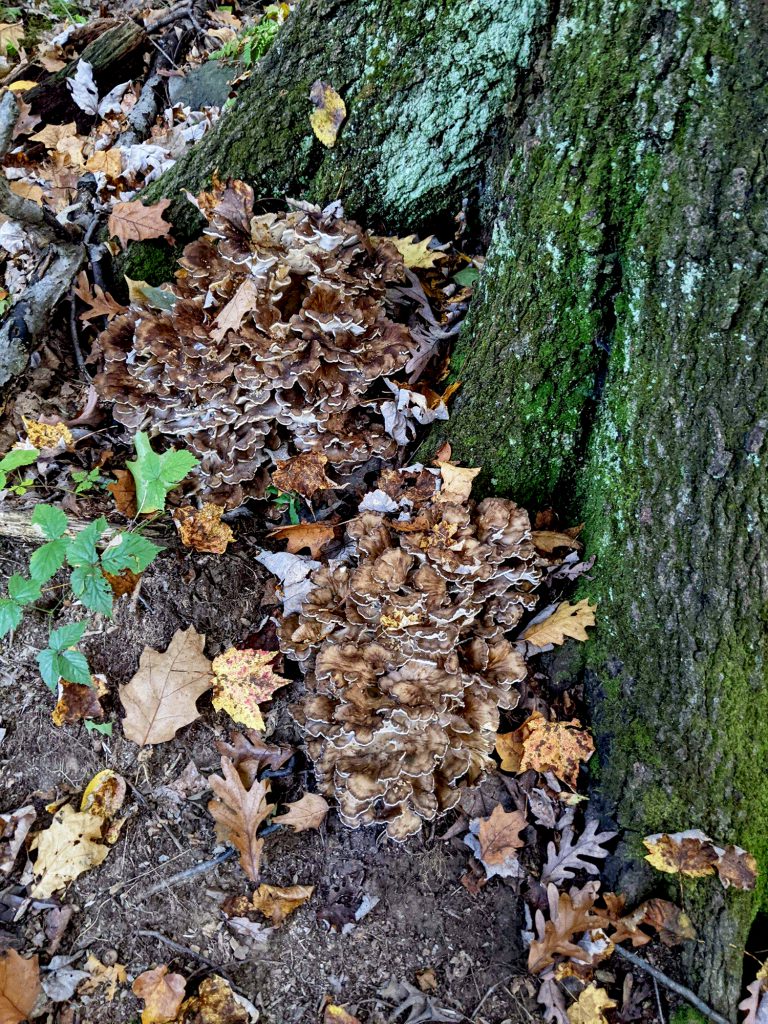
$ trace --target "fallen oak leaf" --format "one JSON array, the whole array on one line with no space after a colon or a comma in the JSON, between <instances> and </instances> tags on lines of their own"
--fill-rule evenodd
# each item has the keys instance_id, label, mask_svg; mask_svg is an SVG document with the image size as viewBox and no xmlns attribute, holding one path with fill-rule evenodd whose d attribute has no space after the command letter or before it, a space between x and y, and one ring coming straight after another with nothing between
<instances>
[{"instance_id":1,"label":"fallen oak leaf","mask_svg":"<svg viewBox=\"0 0 768 1024\"><path fill-rule=\"evenodd\" d=\"M268 536L275 539L287 541L287 551L297 555L303 548L309 549L312 559L318 559L326 546L334 538L335 532L334 525L321 522L301 522L301 523L280 527L269 532Z\"/></svg>"},{"instance_id":2,"label":"fallen oak leaf","mask_svg":"<svg viewBox=\"0 0 768 1024\"><path fill-rule=\"evenodd\" d=\"M271 886L262 883L252 894L250 900L245 896L232 897L225 901L222 908L228 917L248 918L255 912L268 919L276 927L283 923L289 915L310 899L314 892L315 886L296 885L287 887Z\"/></svg>"},{"instance_id":3,"label":"fallen oak leaf","mask_svg":"<svg viewBox=\"0 0 768 1024\"><path fill-rule=\"evenodd\" d=\"M639 929L642 924L653 929L658 935L662 943L670 947L696 938L696 932L688 915L679 907L669 901L657 898L646 901L629 913L624 913L625 896L607 893L603 897L611 923L616 930L609 938L614 945L630 939L634 947L640 947L651 941L651 936Z\"/></svg>"},{"instance_id":4,"label":"fallen oak leaf","mask_svg":"<svg viewBox=\"0 0 768 1024\"><path fill-rule=\"evenodd\" d=\"M37 834L31 845L31 850L37 850L37 858L34 867L37 880L29 892L35 899L46 899L88 870L101 864L109 852L109 847L102 842L103 819L89 811L78 812L67 803L55 815L49 828Z\"/></svg>"},{"instance_id":5,"label":"fallen oak leaf","mask_svg":"<svg viewBox=\"0 0 768 1024\"><path fill-rule=\"evenodd\" d=\"M10 948L0 955L0 1024L17 1024L28 1019L34 1007L41 989L38 957L23 958L14 948Z\"/></svg>"},{"instance_id":6,"label":"fallen oak leaf","mask_svg":"<svg viewBox=\"0 0 768 1024\"><path fill-rule=\"evenodd\" d=\"M592 982L580 993L578 999L567 1010L567 1017L571 1024L608 1024L604 1011L608 1009L613 1009L618 1005L611 999L605 989L599 988Z\"/></svg>"},{"instance_id":7,"label":"fallen oak leaf","mask_svg":"<svg viewBox=\"0 0 768 1024\"><path fill-rule=\"evenodd\" d=\"M588 882L582 889L573 889L567 893L561 893L553 883L547 886L549 917L548 921L541 910L537 910L535 915L536 937L529 946L528 968L531 973L539 973L552 964L557 956L571 957L578 962L589 962L590 957L581 946L572 941L573 935L604 927L609 922L604 912L594 909L599 882Z\"/></svg>"},{"instance_id":8,"label":"fallen oak leaf","mask_svg":"<svg viewBox=\"0 0 768 1024\"><path fill-rule=\"evenodd\" d=\"M214 674L213 685L213 705L215 709L225 711L233 721L243 724L252 729L263 731L266 727L258 704L270 699L274 691L290 682L274 672L271 664L278 655L276 651L239 650L231 648L213 660L211 667Z\"/></svg>"},{"instance_id":9,"label":"fallen oak leaf","mask_svg":"<svg viewBox=\"0 0 768 1024\"><path fill-rule=\"evenodd\" d=\"M211 687L211 664L204 654L205 636L197 633L192 626L185 630L177 630L166 650L162 653L146 646L140 657L139 669L128 684L119 687L120 699L126 712L122 727L126 738L140 745L161 743L172 739L178 730L201 717L196 705L197 699Z\"/></svg>"},{"instance_id":10,"label":"fallen oak leaf","mask_svg":"<svg viewBox=\"0 0 768 1024\"><path fill-rule=\"evenodd\" d=\"M540 880L544 884L552 883L559 885L573 878L576 871L582 870L591 875L597 875L600 869L591 860L604 860L608 855L608 851L603 848L603 844L616 837L617 833L612 831L599 832L599 821L595 819L586 823L581 834L574 837L573 827L569 825L562 830L558 846L552 840L547 847L547 859Z\"/></svg>"},{"instance_id":11,"label":"fallen oak leaf","mask_svg":"<svg viewBox=\"0 0 768 1024\"><path fill-rule=\"evenodd\" d=\"M542 621L532 623L522 635L522 638L535 647L544 648L552 644L562 645L568 637L585 642L589 638L586 632L586 627L595 625L594 611L596 606L590 605L588 599L584 599L573 605L566 601L557 606L553 613Z\"/></svg>"},{"instance_id":12,"label":"fallen oak leaf","mask_svg":"<svg viewBox=\"0 0 768 1024\"><path fill-rule=\"evenodd\" d=\"M163 214L170 204L170 199L164 199L150 206L145 206L141 200L115 203L112 207L108 222L108 231L111 236L117 237L124 249L130 241L137 241L160 238L165 238L173 245L173 240L170 234L171 225L163 219Z\"/></svg>"},{"instance_id":13,"label":"fallen oak leaf","mask_svg":"<svg viewBox=\"0 0 768 1024\"><path fill-rule=\"evenodd\" d=\"M320 80L316 80L313 84L310 91L310 99L315 108L310 117L310 122L313 132L323 145L329 148L333 147L336 141L339 130L347 115L345 103L339 94L331 85Z\"/></svg>"},{"instance_id":14,"label":"fallen oak leaf","mask_svg":"<svg viewBox=\"0 0 768 1024\"><path fill-rule=\"evenodd\" d=\"M294 492L311 499L318 491L333 488L338 486L326 476L324 468L328 462L327 456L317 452L306 452L289 459L277 461L277 467L272 474L272 483L280 490L284 492Z\"/></svg>"},{"instance_id":15,"label":"fallen oak leaf","mask_svg":"<svg viewBox=\"0 0 768 1024\"><path fill-rule=\"evenodd\" d=\"M415 233L403 238L391 237L385 239L394 245L400 253L407 268L412 269L429 269L434 268L437 260L446 258L446 254L438 249L429 248L434 238L433 234L418 242Z\"/></svg>"},{"instance_id":16,"label":"fallen oak leaf","mask_svg":"<svg viewBox=\"0 0 768 1024\"><path fill-rule=\"evenodd\" d=\"M138 975L132 986L132 992L145 1003L141 1016L141 1024L167 1024L176 1020L185 995L186 981L182 975L170 973L167 965L161 965Z\"/></svg>"},{"instance_id":17,"label":"fallen oak leaf","mask_svg":"<svg viewBox=\"0 0 768 1024\"><path fill-rule=\"evenodd\" d=\"M293 756L293 749L266 743L256 730L247 730L245 734L234 732L231 738L231 742L217 741L216 745L219 753L231 759L245 787L250 788L264 766L276 772Z\"/></svg>"},{"instance_id":18,"label":"fallen oak leaf","mask_svg":"<svg viewBox=\"0 0 768 1024\"><path fill-rule=\"evenodd\" d=\"M255 278L249 276L244 279L231 299L220 311L210 332L210 338L216 342L221 342L229 330L237 332L246 314L254 308L259 295L259 290Z\"/></svg>"},{"instance_id":19,"label":"fallen oak leaf","mask_svg":"<svg viewBox=\"0 0 768 1024\"><path fill-rule=\"evenodd\" d=\"M213 775L208 780L216 799L209 801L208 810L217 823L217 832L222 840L233 846L239 852L241 865L247 877L254 882L258 881L264 840L257 837L257 830L275 807L267 803L266 798L269 792L269 782L255 781L249 789L245 788L230 758L221 757L223 777Z\"/></svg>"},{"instance_id":20,"label":"fallen oak leaf","mask_svg":"<svg viewBox=\"0 0 768 1024\"><path fill-rule=\"evenodd\" d=\"M300 832L311 829L320 827L330 808L326 800L320 795L306 792L299 800L287 804L288 811L273 818L274 823L289 826L296 832Z\"/></svg>"},{"instance_id":21,"label":"fallen oak leaf","mask_svg":"<svg viewBox=\"0 0 768 1024\"><path fill-rule=\"evenodd\" d=\"M191 506L184 506L174 510L173 519L182 542L186 546L200 552L215 554L224 554L229 543L234 542L234 535L230 527L221 521L225 507L205 502L199 510Z\"/></svg>"},{"instance_id":22,"label":"fallen oak leaf","mask_svg":"<svg viewBox=\"0 0 768 1024\"><path fill-rule=\"evenodd\" d=\"M111 295L103 290L98 284L94 284L92 289L86 274L83 270L78 277L77 284L74 290L76 295L90 308L79 315L79 320L88 321L97 317L104 316L110 320L126 311L126 307L117 302Z\"/></svg>"}]
</instances>

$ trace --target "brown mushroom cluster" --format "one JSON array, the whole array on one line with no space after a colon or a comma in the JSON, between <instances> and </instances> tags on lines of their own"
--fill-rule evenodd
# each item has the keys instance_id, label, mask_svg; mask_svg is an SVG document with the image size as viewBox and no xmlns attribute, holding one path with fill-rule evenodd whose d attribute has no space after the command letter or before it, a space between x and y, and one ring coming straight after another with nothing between
<instances>
[{"instance_id":1,"label":"brown mushroom cluster","mask_svg":"<svg viewBox=\"0 0 768 1024\"><path fill-rule=\"evenodd\" d=\"M253 215L253 191L238 180L201 195L197 201L208 222L202 237L185 247L175 282L169 291L149 290L101 334L99 342L106 364L94 382L100 395L114 403L114 417L132 431L147 430L180 440L201 458L201 487L233 506L242 500L244 489L259 494L275 461L305 452L322 452L340 477L373 457L392 458L397 444L385 431L379 405L392 396L382 382L404 368L418 346L390 286L405 280L404 261L392 242L372 237L345 217L337 203L323 210L305 203L292 203L288 212Z\"/></svg>"},{"instance_id":2,"label":"brown mushroom cluster","mask_svg":"<svg viewBox=\"0 0 768 1024\"><path fill-rule=\"evenodd\" d=\"M489 497L475 506L442 501L439 494L405 522L377 512L364 512L346 528L355 551L352 565L322 566L311 575L313 586L300 612L285 619L281 627L281 649L303 665L308 693L293 714L305 729L321 792L336 798L342 820L351 827L384 822L390 838L402 841L458 802L458 780L475 781L490 765L501 708L514 708L519 698L514 686L526 677L526 661L505 636L537 601L534 589L541 579L526 511L509 500ZM423 478L409 493L423 493Z\"/></svg>"}]
</instances>

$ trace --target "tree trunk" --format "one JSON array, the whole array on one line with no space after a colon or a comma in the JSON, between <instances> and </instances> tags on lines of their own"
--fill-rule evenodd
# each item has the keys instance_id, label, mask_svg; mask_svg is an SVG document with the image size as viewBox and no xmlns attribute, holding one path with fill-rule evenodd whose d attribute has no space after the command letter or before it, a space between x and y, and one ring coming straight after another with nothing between
<instances>
[{"instance_id":1,"label":"tree trunk","mask_svg":"<svg viewBox=\"0 0 768 1024\"><path fill-rule=\"evenodd\" d=\"M757 855L763 875L756 895L724 893L711 878L686 888L686 903L701 930L688 967L703 997L725 1013L735 1009L748 924L764 900L768 853L766 621L768 614L768 570L760 552L768 509L761 445L768 426L766 288L761 282L767 226L765 126L768 109L768 13L762 0L485 0L305 0L220 127L150 190L150 198L174 197L172 216L182 232L194 230L179 191L204 186L213 172L248 179L263 197L303 193L324 202L341 195L349 212L371 226L402 232L446 227L465 202L493 236L485 272L452 366L462 383L455 414L443 431L464 463L484 466L483 486L536 507L550 502L584 522L587 547L599 556L593 579L583 591L599 602L597 636L556 670L586 678L599 745L597 800L626 830L621 883L638 894L649 887L639 839L650 832L701 827L720 842L737 841ZM344 95L349 113L334 150L324 150L309 131L309 88L320 77Z\"/></svg>"}]
</instances>

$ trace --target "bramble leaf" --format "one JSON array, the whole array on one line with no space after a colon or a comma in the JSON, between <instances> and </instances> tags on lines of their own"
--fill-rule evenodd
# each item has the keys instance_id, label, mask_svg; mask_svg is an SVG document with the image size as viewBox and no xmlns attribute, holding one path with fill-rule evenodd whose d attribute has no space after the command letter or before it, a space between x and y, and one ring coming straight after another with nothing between
<instances>
[{"instance_id":1,"label":"bramble leaf","mask_svg":"<svg viewBox=\"0 0 768 1024\"><path fill-rule=\"evenodd\" d=\"M112 614L113 604L112 592L98 565L83 565L75 568L71 575L71 585L73 593L80 599L85 607L92 611L100 613L108 616Z\"/></svg>"},{"instance_id":2,"label":"bramble leaf","mask_svg":"<svg viewBox=\"0 0 768 1024\"><path fill-rule=\"evenodd\" d=\"M107 520L102 516L95 520L67 543L66 557L71 568L94 564L99 560L95 544L107 528Z\"/></svg>"},{"instance_id":3,"label":"bramble leaf","mask_svg":"<svg viewBox=\"0 0 768 1024\"><path fill-rule=\"evenodd\" d=\"M40 454L38 448L14 448L3 457L0 461L0 470L6 474L11 472L18 468L34 463Z\"/></svg>"},{"instance_id":4,"label":"bramble leaf","mask_svg":"<svg viewBox=\"0 0 768 1024\"><path fill-rule=\"evenodd\" d=\"M30 574L33 579L43 583L51 579L64 563L66 555L66 542L62 539L55 539L45 543L32 554L30 561Z\"/></svg>"},{"instance_id":5,"label":"bramble leaf","mask_svg":"<svg viewBox=\"0 0 768 1024\"><path fill-rule=\"evenodd\" d=\"M173 449L161 454L152 451L147 433L138 432L134 440L137 457L135 461L125 463L135 480L138 512L144 514L164 510L167 493L183 480L192 469L199 464L199 460L187 451Z\"/></svg>"},{"instance_id":6,"label":"bramble leaf","mask_svg":"<svg viewBox=\"0 0 768 1024\"><path fill-rule=\"evenodd\" d=\"M14 574L8 581L8 589L10 597L21 606L31 603L40 597L40 582L36 580L28 580L18 574Z\"/></svg>"},{"instance_id":7,"label":"bramble leaf","mask_svg":"<svg viewBox=\"0 0 768 1024\"><path fill-rule=\"evenodd\" d=\"M137 575L144 571L148 566L163 549L138 534L126 533L119 533L108 544L101 556L101 563L105 571L111 574L116 575L126 569Z\"/></svg>"},{"instance_id":8,"label":"bramble leaf","mask_svg":"<svg viewBox=\"0 0 768 1024\"><path fill-rule=\"evenodd\" d=\"M0 639L7 634L18 627L22 620L23 612L21 606L11 599L5 598L0 599Z\"/></svg>"},{"instance_id":9,"label":"bramble leaf","mask_svg":"<svg viewBox=\"0 0 768 1024\"><path fill-rule=\"evenodd\" d=\"M67 528L68 522L66 514L60 509L54 506L46 504L38 504L35 508L31 518L32 525L37 526L49 541L55 541L62 537Z\"/></svg>"},{"instance_id":10,"label":"bramble leaf","mask_svg":"<svg viewBox=\"0 0 768 1024\"><path fill-rule=\"evenodd\" d=\"M66 648L75 646L81 640L87 626L86 620L67 624L51 632L49 638L49 647L56 652L60 652Z\"/></svg>"}]
</instances>

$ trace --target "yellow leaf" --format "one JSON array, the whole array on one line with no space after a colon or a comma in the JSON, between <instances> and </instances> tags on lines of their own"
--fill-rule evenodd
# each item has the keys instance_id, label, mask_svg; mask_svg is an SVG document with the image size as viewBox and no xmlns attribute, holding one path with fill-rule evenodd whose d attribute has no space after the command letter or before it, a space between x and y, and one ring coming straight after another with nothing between
<instances>
[{"instance_id":1,"label":"yellow leaf","mask_svg":"<svg viewBox=\"0 0 768 1024\"><path fill-rule=\"evenodd\" d=\"M120 775L108 768L99 772L90 780L82 796L80 810L89 812L103 819L112 819L122 807L127 790L125 779Z\"/></svg>"},{"instance_id":2,"label":"yellow leaf","mask_svg":"<svg viewBox=\"0 0 768 1024\"><path fill-rule=\"evenodd\" d=\"M119 176L122 170L121 149L117 146L106 150L100 150L93 153L87 160L85 164L85 169L94 172L103 172L108 178L115 179Z\"/></svg>"},{"instance_id":3,"label":"yellow leaf","mask_svg":"<svg viewBox=\"0 0 768 1024\"><path fill-rule=\"evenodd\" d=\"M252 894L251 903L254 909L270 920L274 926L280 925L286 918L311 897L314 891L314 886L308 886L296 885L288 887L280 887L261 884L257 890Z\"/></svg>"},{"instance_id":4,"label":"yellow leaf","mask_svg":"<svg viewBox=\"0 0 768 1024\"><path fill-rule=\"evenodd\" d=\"M30 140L40 142L49 150L55 150L59 142L69 137L73 137L77 135L77 130L75 122L70 122L63 125L49 124L35 134L30 136Z\"/></svg>"},{"instance_id":5,"label":"yellow leaf","mask_svg":"<svg viewBox=\"0 0 768 1024\"><path fill-rule=\"evenodd\" d=\"M567 1015L571 1024L607 1024L607 1019L603 1010L615 1008L617 1004L611 999L603 988L597 988L593 982L581 992L577 1001L568 1008Z\"/></svg>"},{"instance_id":6,"label":"yellow leaf","mask_svg":"<svg viewBox=\"0 0 768 1024\"><path fill-rule=\"evenodd\" d=\"M8 86L9 91L16 93L19 92L24 92L36 87L39 83L35 81L25 80L18 80Z\"/></svg>"},{"instance_id":7,"label":"yellow leaf","mask_svg":"<svg viewBox=\"0 0 768 1024\"><path fill-rule=\"evenodd\" d=\"M9 181L10 190L15 194L25 199L29 199L42 207L42 203L44 192L40 186L24 180Z\"/></svg>"},{"instance_id":8,"label":"yellow leaf","mask_svg":"<svg viewBox=\"0 0 768 1024\"><path fill-rule=\"evenodd\" d=\"M31 890L31 895L38 899L46 899L88 870L102 863L110 849L101 842L104 819L88 811L78 813L69 803L61 808L54 817L50 827L36 836L32 844L32 849L37 849L38 855L35 865L36 881Z\"/></svg>"},{"instance_id":9,"label":"yellow leaf","mask_svg":"<svg viewBox=\"0 0 768 1024\"><path fill-rule=\"evenodd\" d=\"M645 858L653 867L662 872L674 874L678 873L690 877L702 877L714 874L718 858L718 854L711 840L698 830L689 830L685 832L670 834L658 834L644 838L643 843L649 852Z\"/></svg>"},{"instance_id":10,"label":"yellow leaf","mask_svg":"<svg viewBox=\"0 0 768 1024\"><path fill-rule=\"evenodd\" d=\"M5 54L10 43L17 50L25 32L23 23L21 21L13 23L0 23L0 51ZM13 89L13 85L8 88ZM38 83L32 83L33 86Z\"/></svg>"},{"instance_id":11,"label":"yellow leaf","mask_svg":"<svg viewBox=\"0 0 768 1024\"><path fill-rule=\"evenodd\" d=\"M309 550L313 559L318 559L326 545L334 538L335 530L334 525L322 522L303 522L282 527L270 531L268 535L273 538L287 541L287 550L291 553L299 553L304 547Z\"/></svg>"},{"instance_id":12,"label":"yellow leaf","mask_svg":"<svg viewBox=\"0 0 768 1024\"><path fill-rule=\"evenodd\" d=\"M481 472L481 468L465 468L456 466L448 462L438 462L443 483L441 489L435 497L436 502L462 504L469 500L474 478Z\"/></svg>"},{"instance_id":13,"label":"yellow leaf","mask_svg":"<svg viewBox=\"0 0 768 1024\"><path fill-rule=\"evenodd\" d=\"M416 241L416 236L413 234L404 238L393 237L389 238L401 254L406 267L413 269L429 269L434 267L437 260L445 257L445 253L428 247L435 236L431 235L420 241Z\"/></svg>"},{"instance_id":14,"label":"yellow leaf","mask_svg":"<svg viewBox=\"0 0 768 1024\"><path fill-rule=\"evenodd\" d=\"M310 122L315 135L324 146L331 148L335 144L339 130L347 115L345 103L341 97L332 86L317 79L313 84L310 91L310 99L316 109L310 116Z\"/></svg>"},{"instance_id":15,"label":"yellow leaf","mask_svg":"<svg viewBox=\"0 0 768 1024\"><path fill-rule=\"evenodd\" d=\"M522 638L537 647L543 648L552 644L562 645L568 637L583 641L589 640L586 627L595 625L594 613L596 606L590 605L588 599L583 599L573 606L568 602L562 602L548 618L531 626L522 634Z\"/></svg>"},{"instance_id":16,"label":"yellow leaf","mask_svg":"<svg viewBox=\"0 0 768 1024\"><path fill-rule=\"evenodd\" d=\"M215 709L225 711L233 721L261 731L266 728L258 704L270 699L275 690L289 684L287 680L278 675L272 669L271 664L278 652L230 649L213 660L214 685L213 704Z\"/></svg>"},{"instance_id":17,"label":"yellow leaf","mask_svg":"<svg viewBox=\"0 0 768 1024\"><path fill-rule=\"evenodd\" d=\"M502 758L501 768L506 771L523 772L530 769L543 773L550 771L575 789L577 783L580 763L588 760L594 752L594 744L588 732L580 728L580 722L576 719L564 722L548 722L540 712L534 712L520 728L512 733L497 735L496 748Z\"/></svg>"},{"instance_id":18,"label":"yellow leaf","mask_svg":"<svg viewBox=\"0 0 768 1024\"><path fill-rule=\"evenodd\" d=\"M343 1007L332 1004L327 1004L324 1010L323 1024L360 1024L359 1019L348 1013Z\"/></svg>"},{"instance_id":19,"label":"yellow leaf","mask_svg":"<svg viewBox=\"0 0 768 1024\"><path fill-rule=\"evenodd\" d=\"M185 631L177 630L165 652L160 652L146 646L140 658L139 669L127 685L119 687L119 697L127 713L122 726L126 738L140 745L161 743L172 739L178 730L199 718L196 701L211 686L210 663L203 653L205 638L191 627Z\"/></svg>"},{"instance_id":20,"label":"yellow leaf","mask_svg":"<svg viewBox=\"0 0 768 1024\"><path fill-rule=\"evenodd\" d=\"M102 963L94 955L89 955L85 965L90 977L82 982L78 989L78 993L85 994L94 992L100 988L105 988L103 996L110 1004L114 999L118 985L124 985L127 981L127 974L125 966L119 963L108 966Z\"/></svg>"},{"instance_id":21,"label":"yellow leaf","mask_svg":"<svg viewBox=\"0 0 768 1024\"><path fill-rule=\"evenodd\" d=\"M173 518L183 544L197 551L216 554L224 554L228 544L234 541L234 535L230 527L220 521L225 510L222 506L205 502L199 510L191 506L180 507L174 511Z\"/></svg>"}]
</instances>

